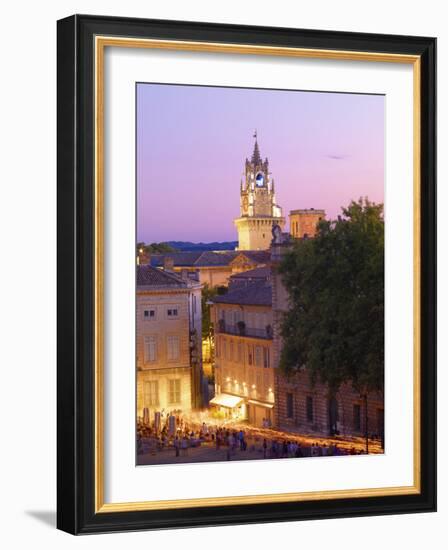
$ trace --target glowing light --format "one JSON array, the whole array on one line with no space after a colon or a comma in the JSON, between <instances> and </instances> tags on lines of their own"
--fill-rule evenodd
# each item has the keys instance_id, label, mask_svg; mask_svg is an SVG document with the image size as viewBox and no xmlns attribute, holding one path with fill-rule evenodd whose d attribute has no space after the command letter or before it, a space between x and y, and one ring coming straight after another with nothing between
<instances>
[{"instance_id":1,"label":"glowing light","mask_svg":"<svg viewBox=\"0 0 448 550\"><path fill-rule=\"evenodd\" d=\"M256 387L255 383L254 385L253 383L252 388L255 389Z\"/></svg>"}]
</instances>

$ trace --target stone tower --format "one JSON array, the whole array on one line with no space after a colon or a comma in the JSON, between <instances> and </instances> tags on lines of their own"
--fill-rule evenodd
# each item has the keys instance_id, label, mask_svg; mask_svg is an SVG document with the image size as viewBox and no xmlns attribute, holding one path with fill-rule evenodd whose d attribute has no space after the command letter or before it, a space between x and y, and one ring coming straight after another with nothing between
<instances>
[{"instance_id":1,"label":"stone tower","mask_svg":"<svg viewBox=\"0 0 448 550\"><path fill-rule=\"evenodd\" d=\"M320 209L318 210L313 208L309 209L300 209L291 211L289 216L290 224L290 234L295 238L311 238L316 235L318 223L326 217L325 211Z\"/></svg>"},{"instance_id":2,"label":"stone tower","mask_svg":"<svg viewBox=\"0 0 448 550\"><path fill-rule=\"evenodd\" d=\"M238 250L268 250L270 246L272 236L271 232L273 225L278 225L283 229L285 221L282 215L282 209L277 205L275 200L274 181L270 176L268 159L262 160L257 140L257 133L254 134L255 141L253 153L251 159L245 161L245 177L240 186L240 217L234 220L238 233Z\"/></svg>"}]
</instances>

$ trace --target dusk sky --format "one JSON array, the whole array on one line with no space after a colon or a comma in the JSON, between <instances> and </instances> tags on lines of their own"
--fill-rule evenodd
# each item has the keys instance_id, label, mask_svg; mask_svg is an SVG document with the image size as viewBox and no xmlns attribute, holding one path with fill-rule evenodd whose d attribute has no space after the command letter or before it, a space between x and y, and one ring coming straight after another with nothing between
<instances>
[{"instance_id":1,"label":"dusk sky","mask_svg":"<svg viewBox=\"0 0 448 550\"><path fill-rule=\"evenodd\" d=\"M270 170L275 181L276 199L288 221L289 210L305 208L325 209L328 218L333 218L352 200L364 196L375 202L384 202L384 96L328 93L148 84L137 84L137 240L149 243L175 240L199 242L238 240L233 220L239 216L239 190L246 157L251 158L254 144L253 134L256 128L261 157L268 157Z\"/></svg>"}]
</instances>

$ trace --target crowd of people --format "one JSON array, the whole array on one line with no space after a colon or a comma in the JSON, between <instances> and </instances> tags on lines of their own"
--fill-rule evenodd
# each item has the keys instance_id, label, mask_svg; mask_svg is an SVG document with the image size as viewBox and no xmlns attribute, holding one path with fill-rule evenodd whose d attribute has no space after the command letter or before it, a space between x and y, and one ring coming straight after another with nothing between
<instances>
[{"instance_id":1,"label":"crowd of people","mask_svg":"<svg viewBox=\"0 0 448 550\"><path fill-rule=\"evenodd\" d=\"M185 457L189 455L191 449L203 446L220 451L225 451L225 457L230 460L240 453L250 452L260 458L294 458L364 454L364 450L346 445L340 447L337 442L331 441L327 443L301 441L300 436L294 437L290 434L283 434L270 429L261 429L249 426L237 428L224 425L188 421L179 414L168 414L160 419L157 426L139 421L137 429L137 454L155 453L163 451L172 451L175 457Z\"/></svg>"}]
</instances>

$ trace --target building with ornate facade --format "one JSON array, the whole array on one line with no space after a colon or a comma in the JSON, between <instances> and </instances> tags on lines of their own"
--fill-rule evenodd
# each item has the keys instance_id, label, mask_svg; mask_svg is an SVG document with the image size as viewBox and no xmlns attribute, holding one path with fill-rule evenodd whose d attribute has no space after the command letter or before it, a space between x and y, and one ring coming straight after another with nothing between
<instances>
[{"instance_id":1,"label":"building with ornate facade","mask_svg":"<svg viewBox=\"0 0 448 550\"><path fill-rule=\"evenodd\" d=\"M137 417L144 417L146 411L152 421L156 412L179 410L185 412L202 406L201 316L201 284L184 276L180 276L172 272L160 270L147 265L138 265L136 279L137 288L136 297L137 333L136 342L137 364Z\"/></svg>"},{"instance_id":2,"label":"building with ornate facade","mask_svg":"<svg viewBox=\"0 0 448 550\"><path fill-rule=\"evenodd\" d=\"M272 226L277 225L283 228L285 223L281 207L277 205L275 197L275 185L269 169L269 163L267 158L263 161L261 157L257 140L255 138L254 150L250 162L246 157L244 179L240 184L240 216L234 220L238 233L238 250L268 250L270 247Z\"/></svg>"}]
</instances>

